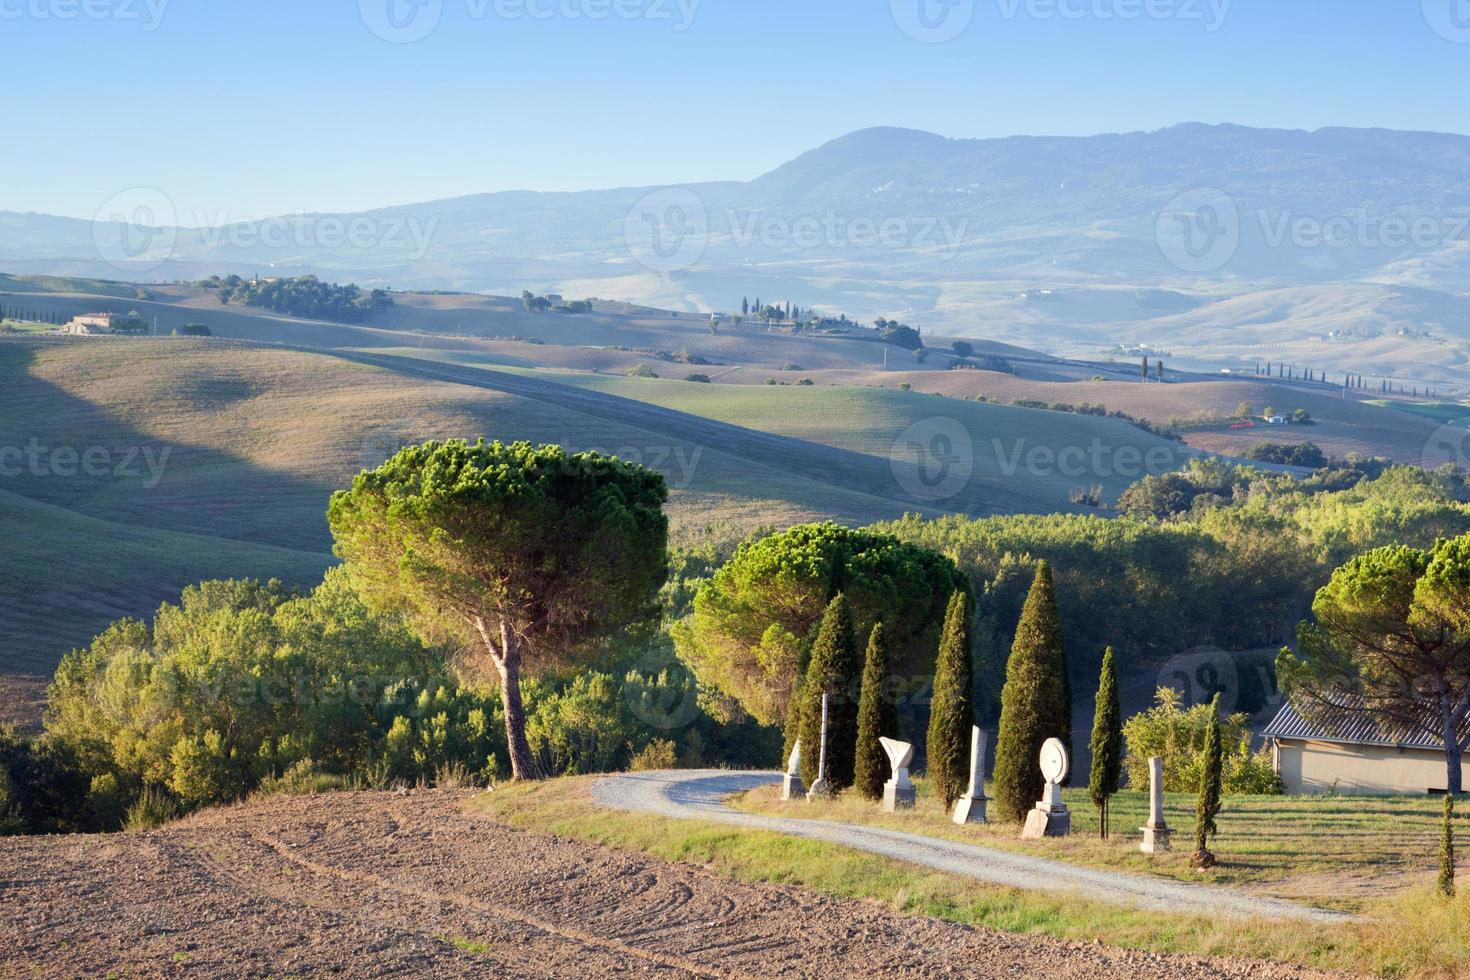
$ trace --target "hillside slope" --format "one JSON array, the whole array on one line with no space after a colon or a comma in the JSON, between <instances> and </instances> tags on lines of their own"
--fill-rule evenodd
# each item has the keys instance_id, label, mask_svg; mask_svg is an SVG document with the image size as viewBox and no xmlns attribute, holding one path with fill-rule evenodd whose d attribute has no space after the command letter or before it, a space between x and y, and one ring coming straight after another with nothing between
<instances>
[{"instance_id":1,"label":"hillside slope","mask_svg":"<svg viewBox=\"0 0 1470 980\"><path fill-rule=\"evenodd\" d=\"M912 493L903 462L760 432L550 382L482 372L459 380L421 362L288 350L216 340L0 338L0 449L5 450L4 549L0 549L0 636L9 636L15 669L44 672L65 651L120 614L142 615L190 581L221 575L277 576L308 585L331 560L325 512L330 494L404 445L434 438L522 439L613 452L662 471L671 487L670 515L676 525L699 526L724 520L748 527L832 518L854 524L949 508ZM996 487L976 487L955 499L978 514L1021 509L1022 498Z\"/></svg>"}]
</instances>

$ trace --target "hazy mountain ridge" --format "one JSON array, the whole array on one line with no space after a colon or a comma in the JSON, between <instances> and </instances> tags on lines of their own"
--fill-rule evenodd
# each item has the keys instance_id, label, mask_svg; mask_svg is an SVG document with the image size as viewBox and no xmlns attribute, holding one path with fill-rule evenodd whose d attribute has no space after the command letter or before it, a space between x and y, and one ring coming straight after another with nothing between
<instances>
[{"instance_id":1,"label":"hazy mountain ridge","mask_svg":"<svg viewBox=\"0 0 1470 980\"><path fill-rule=\"evenodd\" d=\"M1312 132L1185 124L1158 131L1075 137L952 139L921 131L886 128L859 131L824 144L751 181L561 193L498 192L348 214L301 216L227 229L183 230L165 237L171 249L142 263L101 261L91 222L0 212L0 260L15 271L164 279L218 272L309 271L374 285L504 292L543 288L690 309L730 309L742 295L778 298L864 317L895 315L948 330L1063 343L1131 342L1134 322L1167 318L1179 326L1168 342L1188 341L1193 312L1244 293L1301 286L1315 289L1311 332L1332 318L1320 308L1341 304L1345 327L1362 320L1362 295L1344 304L1342 287L1368 283L1393 310L1371 328L1400 325L1468 338L1464 294L1470 286L1470 136L1335 128ZM628 237L644 211L688 220L700 245L672 263L643 263ZM1035 290L1126 287L1137 301L1059 315ZM1236 236L1198 263L1165 237L1189 229L1210 246L1218 211ZM371 242L330 241L320 230L355 224L374 230ZM1263 321L1293 332L1298 313L1283 308ZM307 232L266 236L294 222Z\"/></svg>"}]
</instances>

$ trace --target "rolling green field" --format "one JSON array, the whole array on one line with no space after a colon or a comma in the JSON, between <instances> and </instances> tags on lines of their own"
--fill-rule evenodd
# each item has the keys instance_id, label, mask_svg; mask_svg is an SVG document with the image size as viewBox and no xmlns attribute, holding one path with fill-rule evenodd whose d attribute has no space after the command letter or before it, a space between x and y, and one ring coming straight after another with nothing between
<instances>
[{"instance_id":1,"label":"rolling green field","mask_svg":"<svg viewBox=\"0 0 1470 980\"><path fill-rule=\"evenodd\" d=\"M771 432L884 458L936 452L933 438L948 439L947 446L973 463L972 480L1009 496L1020 496L1030 511L1070 510L1072 490L1100 483L1110 501L1145 473L1126 465L1130 459L1144 460L1149 473L1177 469L1188 457L1188 449L1119 420L1018 408L893 388L698 384L680 380L633 378L578 372L531 370L495 366L495 370L525 374L766 432ZM391 353L456 364L475 365L474 357L452 352L400 350ZM685 365L659 365L675 377L691 372L717 370ZM1086 463L1079 468L1059 455L1070 449L1087 451ZM1105 466L1094 470L1091 457L1095 445ZM1027 461L1029 454L1042 449L1039 466Z\"/></svg>"},{"instance_id":2,"label":"rolling green field","mask_svg":"<svg viewBox=\"0 0 1470 980\"><path fill-rule=\"evenodd\" d=\"M66 650L83 644L117 618L148 613L161 602L175 600L184 586L209 578L247 577L276 578L301 587L315 584L332 561L330 554L282 548L101 520L0 490L0 527L4 528L5 547L0 559L0 622L3 626L4 673L47 674Z\"/></svg>"},{"instance_id":3,"label":"rolling green field","mask_svg":"<svg viewBox=\"0 0 1470 980\"><path fill-rule=\"evenodd\" d=\"M29 294L66 292L71 293L88 293L93 295L124 298L144 298L147 291L130 283L96 279L35 275L13 275L0 273L0 292L8 292Z\"/></svg>"},{"instance_id":4,"label":"rolling green field","mask_svg":"<svg viewBox=\"0 0 1470 980\"><path fill-rule=\"evenodd\" d=\"M1389 408L1431 420L1441 424L1446 424L1470 418L1470 405L1450 402L1421 402L1379 399L1369 402L1374 405Z\"/></svg>"}]
</instances>

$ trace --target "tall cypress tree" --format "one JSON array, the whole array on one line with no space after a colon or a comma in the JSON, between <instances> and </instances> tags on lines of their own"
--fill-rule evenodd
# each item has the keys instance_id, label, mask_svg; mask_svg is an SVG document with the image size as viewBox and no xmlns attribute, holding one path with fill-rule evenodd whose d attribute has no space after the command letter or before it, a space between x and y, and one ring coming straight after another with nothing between
<instances>
[{"instance_id":1,"label":"tall cypress tree","mask_svg":"<svg viewBox=\"0 0 1470 980\"><path fill-rule=\"evenodd\" d=\"M927 771L930 782L948 810L965 790L968 777L969 743L974 717L971 696L970 599L963 591L955 591L948 607L937 659L927 743Z\"/></svg>"},{"instance_id":2,"label":"tall cypress tree","mask_svg":"<svg viewBox=\"0 0 1470 980\"><path fill-rule=\"evenodd\" d=\"M822 694L828 694L828 736L826 746L826 778L833 793L853 785L858 707L853 693L857 688L861 667L856 646L851 608L844 594L839 593L828 605L819 628L801 691L801 712L802 776L809 786L818 779L821 742Z\"/></svg>"},{"instance_id":3,"label":"tall cypress tree","mask_svg":"<svg viewBox=\"0 0 1470 980\"><path fill-rule=\"evenodd\" d=\"M1219 711L1220 705L1218 693L1212 701L1209 723L1206 732L1201 771L1199 800L1197 805L1195 866L1202 869L1215 866L1215 857L1208 849L1209 840L1217 834L1216 818L1221 808L1223 757Z\"/></svg>"},{"instance_id":4,"label":"tall cypress tree","mask_svg":"<svg viewBox=\"0 0 1470 980\"><path fill-rule=\"evenodd\" d=\"M1441 865L1438 886L1440 894L1446 898L1454 898L1456 893L1456 877L1453 824L1454 808L1454 795L1446 792L1444 804L1443 834L1441 852Z\"/></svg>"},{"instance_id":5,"label":"tall cypress tree","mask_svg":"<svg viewBox=\"0 0 1470 980\"><path fill-rule=\"evenodd\" d=\"M1007 668L1002 704L994 774L996 811L1001 818L1020 822L1041 796L1046 784L1039 767L1039 751L1046 740L1070 732L1070 705L1066 703L1066 667L1060 618L1056 603L1051 566L1043 561L1039 564L1018 625Z\"/></svg>"},{"instance_id":6,"label":"tall cypress tree","mask_svg":"<svg viewBox=\"0 0 1470 980\"><path fill-rule=\"evenodd\" d=\"M1108 804L1112 796L1118 791L1121 780L1123 745L1120 698L1113 648L1109 647L1104 654L1090 745L1092 757L1089 790L1092 802L1099 809L1100 823L1100 836L1105 839L1109 836L1109 817Z\"/></svg>"},{"instance_id":7,"label":"tall cypress tree","mask_svg":"<svg viewBox=\"0 0 1470 980\"><path fill-rule=\"evenodd\" d=\"M898 738L898 723L896 707L888 696L889 664L888 643L883 625L880 621L871 632L865 658L858 716L854 786L865 799L878 800L882 798L887 768L886 755L879 741L880 737Z\"/></svg>"}]
</instances>

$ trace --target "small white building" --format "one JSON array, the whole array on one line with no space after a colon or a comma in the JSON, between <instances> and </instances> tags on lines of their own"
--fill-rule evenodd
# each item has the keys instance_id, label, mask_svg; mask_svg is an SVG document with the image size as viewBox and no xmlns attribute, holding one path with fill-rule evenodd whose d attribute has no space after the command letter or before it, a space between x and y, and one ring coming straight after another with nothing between
<instances>
[{"instance_id":1,"label":"small white building","mask_svg":"<svg viewBox=\"0 0 1470 980\"><path fill-rule=\"evenodd\" d=\"M1286 425L1286 420L1283 416L1271 416L1266 418L1265 420L1268 425L1279 426Z\"/></svg>"},{"instance_id":2,"label":"small white building","mask_svg":"<svg viewBox=\"0 0 1470 980\"><path fill-rule=\"evenodd\" d=\"M1444 792L1448 785L1443 740L1426 733L1432 724L1417 726L1391 726L1378 723L1358 710L1341 710L1308 720L1287 702L1263 733L1271 745L1274 766L1289 794L1414 795ZM1462 762L1464 785L1470 785L1470 768Z\"/></svg>"}]
</instances>

